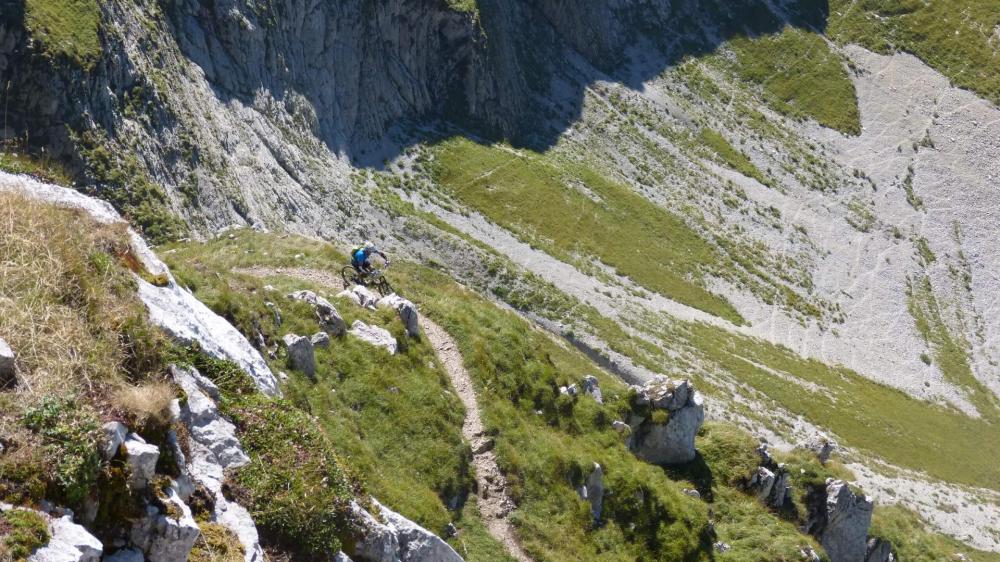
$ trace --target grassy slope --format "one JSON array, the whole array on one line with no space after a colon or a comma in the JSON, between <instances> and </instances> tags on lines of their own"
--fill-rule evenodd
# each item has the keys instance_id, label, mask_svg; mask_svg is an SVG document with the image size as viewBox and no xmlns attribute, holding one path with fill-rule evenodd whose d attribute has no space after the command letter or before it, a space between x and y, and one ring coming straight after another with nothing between
<instances>
[{"instance_id":1,"label":"grassy slope","mask_svg":"<svg viewBox=\"0 0 1000 562\"><path fill-rule=\"evenodd\" d=\"M743 321L727 301L705 289L701 281L706 269L718 267L722 260L717 250L703 239L679 218L585 166L558 162L548 157L524 151L516 152L497 147L486 147L467 140L455 139L441 144L436 148L435 179L461 201L485 214L488 218L517 233L525 240L566 261L597 259L646 287L688 305L739 323ZM592 199L576 188L581 183L595 195Z\"/></svg>"},{"instance_id":2,"label":"grassy slope","mask_svg":"<svg viewBox=\"0 0 1000 562\"><path fill-rule=\"evenodd\" d=\"M1000 13L994 0L954 0L946 2L925 2L918 0L833 0L830 4L831 17L827 33L841 43L857 43L881 53L900 51L911 52L948 77L958 86L972 90L996 104L1000 104L1000 38L995 31L1000 23Z\"/></svg>"},{"instance_id":3,"label":"grassy slope","mask_svg":"<svg viewBox=\"0 0 1000 562\"><path fill-rule=\"evenodd\" d=\"M732 67L740 78L759 84L763 87L765 98L775 109L787 115L798 118L812 118L822 125L853 135L861 133L860 115L855 91L842 59L831 51L824 38L814 33L788 27L780 33L752 39L742 37L730 42L729 47L736 53L736 61Z\"/></svg>"},{"instance_id":4,"label":"grassy slope","mask_svg":"<svg viewBox=\"0 0 1000 562\"><path fill-rule=\"evenodd\" d=\"M750 438L725 426L711 426L699 440L705 466L668 474L632 459L606 424L624 414L623 387L574 351L567 350L511 313L504 312L436 271L403 262L391 274L395 285L456 337L477 387L485 421L496 439L502 465L507 470L520 507L514 519L527 548L542 560L619 559L684 557L701 556L701 545L694 546L704 514L699 504L677 494L684 485L704 488L707 467L719 539L735 547L715 559L744 561L797 560L797 546L809 542L787 522L773 516L731 486L754 460ZM921 447L948 446L946 432L971 436L983 426L957 427L949 423L969 418L923 404L846 372L799 359L789 352L747 339L720 340L720 334L693 332L682 339L677 334L666 340L675 346L692 347L694 341L704 342L704 354L714 349L718 363L792 405L803 403L805 416L831 416L831 412L807 406L817 399L760 368L747 372L747 359L806 378L813 377L825 385L842 379L837 396L873 401L858 424L892 450L891 441L902 434L902 448L915 446L907 438L943 422L945 426ZM167 255L182 277L212 302L212 288L197 287L198 282L235 267L254 265L311 267L336 271L344 258L327 245L304 239L242 232L235 239L177 246L178 251ZM583 506L573 490L585 467L596 460L606 467L607 484L621 498L632 495L623 490L643 490L647 501L641 505L622 499L606 503L607 524L591 530ZM452 513L463 530L453 544L471 560L505 560L501 548L485 533L470 503L459 513ZM361 417L338 409L337 399L322 391L336 387L337 395L350 392L346 383L311 384L293 374L290 396L322 420L327 419L321 409L330 409L330 417L347 416L349 426ZM602 409L588 399L560 399L554 386L572 381L585 374L598 374L609 401ZM347 463L367 471L365 454L348 430L342 431L324 421L322 425L334 446L345 453ZM923 531L922 524L909 524L907 532L892 537L904 549L946 540ZM374 385L376 396L388 382L364 379L364 369L351 367L358 359L342 347L337 349L352 359L344 363L345 380ZM428 466L420 451L413 451L411 460L419 475L401 474L400 491L416 479L428 490L435 488L420 466ZM376 476L371 486L393 495L400 473L389 458L381 483ZM912 412L889 435L870 431L893 412ZM804 479L823 479L824 473L809 459L789 457L790 467L806 469ZM374 433L393 425L377 418L382 409L369 412ZM405 373L387 375L402 390L399 400L406 400ZM414 378L426 385L441 374L419 369ZM262 281L235 277L255 288L260 299ZM970 551L973 560L994 561L989 555ZM283 314L298 318L298 313L282 303ZM372 434L374 454L385 444ZM312 391L306 402L300 398L301 388ZM951 454L967 454L963 442ZM265 281L277 286L288 279L274 278ZM344 314L355 315L350 307L340 306ZM884 519L892 522L898 515L890 512ZM289 325L305 320L292 318Z\"/></svg>"},{"instance_id":5,"label":"grassy slope","mask_svg":"<svg viewBox=\"0 0 1000 562\"><path fill-rule=\"evenodd\" d=\"M34 38L40 42L45 52L54 58L66 60L77 66L86 67L93 65L100 56L101 48L98 32L100 24L101 13L96 0L26 0L25 7L26 23Z\"/></svg>"}]
</instances>

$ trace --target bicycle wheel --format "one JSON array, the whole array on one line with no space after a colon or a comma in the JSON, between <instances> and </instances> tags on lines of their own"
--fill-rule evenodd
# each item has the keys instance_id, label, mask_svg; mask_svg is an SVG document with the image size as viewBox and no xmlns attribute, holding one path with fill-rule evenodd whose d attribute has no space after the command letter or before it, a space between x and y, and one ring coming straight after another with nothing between
<instances>
[{"instance_id":1,"label":"bicycle wheel","mask_svg":"<svg viewBox=\"0 0 1000 562\"><path fill-rule=\"evenodd\" d=\"M349 288L354 285L359 283L355 270L352 266L346 266L342 268L341 273L345 288Z\"/></svg>"},{"instance_id":2,"label":"bicycle wheel","mask_svg":"<svg viewBox=\"0 0 1000 562\"><path fill-rule=\"evenodd\" d=\"M379 280L376 288L383 297L388 295L394 292L388 281L383 277L379 279Z\"/></svg>"}]
</instances>

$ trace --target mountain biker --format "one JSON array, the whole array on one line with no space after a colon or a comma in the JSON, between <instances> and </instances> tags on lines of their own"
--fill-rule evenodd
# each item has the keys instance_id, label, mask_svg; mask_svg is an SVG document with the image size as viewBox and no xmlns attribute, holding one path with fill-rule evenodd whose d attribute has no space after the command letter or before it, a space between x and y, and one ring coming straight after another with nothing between
<instances>
[{"instance_id":1,"label":"mountain biker","mask_svg":"<svg viewBox=\"0 0 1000 562\"><path fill-rule=\"evenodd\" d=\"M371 255L379 255L385 262L387 267L389 264L389 260L386 254L377 249L369 240L353 248L351 252L351 264L358 273L365 274L370 274L374 269L370 261Z\"/></svg>"}]
</instances>

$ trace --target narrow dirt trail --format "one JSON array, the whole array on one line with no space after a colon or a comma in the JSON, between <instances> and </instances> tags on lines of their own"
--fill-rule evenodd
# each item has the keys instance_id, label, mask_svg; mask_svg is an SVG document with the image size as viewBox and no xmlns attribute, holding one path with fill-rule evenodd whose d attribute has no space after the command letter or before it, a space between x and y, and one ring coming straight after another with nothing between
<instances>
[{"instance_id":1,"label":"narrow dirt trail","mask_svg":"<svg viewBox=\"0 0 1000 562\"><path fill-rule=\"evenodd\" d=\"M422 315L420 321L421 327L435 350L466 410L462 431L464 437L471 443L473 455L472 461L479 489L478 504L481 516L490 534L504 545L512 556L520 562L530 562L531 558L524 552L517 540L512 526L507 516L516 507L507 494L507 481L498 466L496 454L492 448L492 440L485 436L478 404L470 376L464 366L462 357L454 340L445 330Z\"/></svg>"},{"instance_id":2,"label":"narrow dirt trail","mask_svg":"<svg viewBox=\"0 0 1000 562\"><path fill-rule=\"evenodd\" d=\"M516 507L507 492L507 481L499 468L492 440L485 436L478 403L470 376L465 368L462 356L455 341L448 332L425 316L420 315L420 326L443 366L466 411L462 429L463 437L471 444L473 456L472 461L478 486L478 505L481 517L490 535L503 544L511 556L520 562L533 562L520 545L507 515ZM261 277L276 276L292 277L336 289L344 289L343 279L328 271L309 268L276 268L256 266L248 268L236 268L233 272Z\"/></svg>"}]
</instances>

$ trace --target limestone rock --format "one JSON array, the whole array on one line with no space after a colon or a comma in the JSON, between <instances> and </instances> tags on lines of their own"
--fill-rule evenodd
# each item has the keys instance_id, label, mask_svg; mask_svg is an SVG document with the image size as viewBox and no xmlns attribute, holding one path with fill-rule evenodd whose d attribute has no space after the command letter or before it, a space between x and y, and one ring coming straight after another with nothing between
<instances>
[{"instance_id":1,"label":"limestone rock","mask_svg":"<svg viewBox=\"0 0 1000 562\"><path fill-rule=\"evenodd\" d=\"M126 461L129 468L129 484L136 489L144 489L155 474L155 468L160 454L159 447L147 443L135 433L129 435L122 445L125 451Z\"/></svg>"},{"instance_id":2,"label":"limestone rock","mask_svg":"<svg viewBox=\"0 0 1000 562\"><path fill-rule=\"evenodd\" d=\"M136 549L122 549L104 558L102 562L146 562L142 552Z\"/></svg>"},{"instance_id":3,"label":"limestone rock","mask_svg":"<svg viewBox=\"0 0 1000 562\"><path fill-rule=\"evenodd\" d=\"M757 498L761 501L766 502L770 496L776 480L774 473L770 470L762 466L760 466L751 478L750 483L751 490L755 491Z\"/></svg>"},{"instance_id":4,"label":"limestone rock","mask_svg":"<svg viewBox=\"0 0 1000 562\"><path fill-rule=\"evenodd\" d=\"M443 540L429 531L373 500L385 524L381 523L356 503L352 503L357 534L357 541L354 555L358 558L373 562L420 562L424 561L445 562L463 562L462 558Z\"/></svg>"},{"instance_id":5,"label":"limestone rock","mask_svg":"<svg viewBox=\"0 0 1000 562\"><path fill-rule=\"evenodd\" d=\"M890 542L882 538L874 537L868 540L864 562L896 562L896 557Z\"/></svg>"},{"instance_id":6,"label":"limestone rock","mask_svg":"<svg viewBox=\"0 0 1000 562\"><path fill-rule=\"evenodd\" d=\"M603 404L603 398L598 379L594 375L589 375L582 378L581 385L584 394L591 396L598 404Z\"/></svg>"},{"instance_id":7,"label":"limestone rock","mask_svg":"<svg viewBox=\"0 0 1000 562\"><path fill-rule=\"evenodd\" d=\"M16 384L15 354L4 339L0 337L0 389L12 387Z\"/></svg>"},{"instance_id":8,"label":"limestone rock","mask_svg":"<svg viewBox=\"0 0 1000 562\"><path fill-rule=\"evenodd\" d=\"M584 500L588 501L591 507L591 514L594 522L599 521L602 513L604 489L603 482L603 469L600 464L595 462L591 471L583 484L577 490L579 497Z\"/></svg>"},{"instance_id":9,"label":"limestone rock","mask_svg":"<svg viewBox=\"0 0 1000 562\"><path fill-rule=\"evenodd\" d=\"M833 452L838 448L838 444L833 440L821 434L814 434L802 443L802 447L815 453L819 461L824 464L829 460Z\"/></svg>"},{"instance_id":10,"label":"limestone rock","mask_svg":"<svg viewBox=\"0 0 1000 562\"><path fill-rule=\"evenodd\" d=\"M310 337L310 341L314 347L320 347L325 348L329 346L330 342L330 335L326 332L319 332Z\"/></svg>"},{"instance_id":11,"label":"limestone rock","mask_svg":"<svg viewBox=\"0 0 1000 562\"><path fill-rule=\"evenodd\" d=\"M291 368L300 371L310 377L315 377L315 358L313 344L309 338L292 334L286 334L282 340L287 349L288 355L288 361Z\"/></svg>"},{"instance_id":12,"label":"limestone rock","mask_svg":"<svg viewBox=\"0 0 1000 562\"><path fill-rule=\"evenodd\" d=\"M612 423L612 428L619 433L627 434L631 432L631 427L626 423L620 420L614 420Z\"/></svg>"},{"instance_id":13,"label":"limestone rock","mask_svg":"<svg viewBox=\"0 0 1000 562\"><path fill-rule=\"evenodd\" d=\"M104 460L110 460L117 454L120 447L125 441L128 433L128 428L120 422L114 421L104 424L103 429L103 436L101 446L101 452Z\"/></svg>"},{"instance_id":14,"label":"limestone rock","mask_svg":"<svg viewBox=\"0 0 1000 562\"><path fill-rule=\"evenodd\" d=\"M385 329L375 326L369 325L359 320L355 320L349 332L351 335L369 343L372 345L385 348L391 354L395 354L398 348L398 344L395 338Z\"/></svg>"},{"instance_id":15,"label":"limestone rock","mask_svg":"<svg viewBox=\"0 0 1000 562\"><path fill-rule=\"evenodd\" d=\"M146 516L141 518L134 523L130 532L131 543L144 552L148 562L186 562L191 551L200 533L199 527L193 517L189 507L180 499L175 488L170 486L167 490L167 497L161 499L167 507L167 513L162 513L154 506L148 504Z\"/></svg>"},{"instance_id":16,"label":"limestone rock","mask_svg":"<svg viewBox=\"0 0 1000 562\"><path fill-rule=\"evenodd\" d=\"M352 301L359 306L375 310L380 299L377 295L365 287L360 285L355 285L349 289L337 294L337 298L346 298Z\"/></svg>"},{"instance_id":17,"label":"limestone rock","mask_svg":"<svg viewBox=\"0 0 1000 562\"><path fill-rule=\"evenodd\" d=\"M637 418L632 426L633 432L628 441L630 449L640 458L654 464L675 464L689 462L695 458L696 452L694 445L695 437L704 420L704 411L701 395L694 390L688 380L673 382L659 375L642 387L637 388L635 401L637 405L646 405L650 407L651 412L648 418ZM667 415L666 423L655 423L656 410L664 411Z\"/></svg>"},{"instance_id":18,"label":"limestone rock","mask_svg":"<svg viewBox=\"0 0 1000 562\"><path fill-rule=\"evenodd\" d=\"M419 335L419 316L416 305L394 293L384 297L377 302L377 306L382 307L387 307L396 310L405 327L408 336L415 337Z\"/></svg>"},{"instance_id":19,"label":"limestone rock","mask_svg":"<svg viewBox=\"0 0 1000 562\"><path fill-rule=\"evenodd\" d=\"M576 384L571 384L567 386L561 386L559 389L560 394L565 395L572 396L576 396L579 392L578 388Z\"/></svg>"},{"instance_id":20,"label":"limestone rock","mask_svg":"<svg viewBox=\"0 0 1000 562\"><path fill-rule=\"evenodd\" d=\"M353 562L350 557L348 557L345 553L341 552L339 552L333 557L333 562Z\"/></svg>"},{"instance_id":21,"label":"limestone rock","mask_svg":"<svg viewBox=\"0 0 1000 562\"><path fill-rule=\"evenodd\" d=\"M339 336L344 334L346 330L346 323L336 309L329 301L312 291L306 290L300 290L287 295L288 298L304 301L312 305L319 321L324 330L335 336Z\"/></svg>"},{"instance_id":22,"label":"limestone rock","mask_svg":"<svg viewBox=\"0 0 1000 562\"><path fill-rule=\"evenodd\" d=\"M873 503L870 497L854 495L846 482L831 479L827 481L825 503L822 507L822 530L818 535L821 544L826 551L832 562L856 562L864 560L867 552L867 535L871 523Z\"/></svg>"},{"instance_id":23,"label":"limestone rock","mask_svg":"<svg viewBox=\"0 0 1000 562\"><path fill-rule=\"evenodd\" d=\"M38 549L28 558L29 562L97 562L101 559L103 544L83 527L73 522L70 514L62 517L49 519L49 525L50 539L48 544Z\"/></svg>"},{"instance_id":24,"label":"limestone rock","mask_svg":"<svg viewBox=\"0 0 1000 562\"><path fill-rule=\"evenodd\" d=\"M191 480L205 488L214 500L212 518L236 534L244 548L245 562L263 562L264 556L256 526L245 508L226 499L222 492L226 469L244 466L249 460L238 440L235 426L219 414L216 404L209 399L209 392L214 386L206 387L207 380L194 369L170 368L175 381L184 391L188 398L187 402L181 409L180 420L188 429L191 436L189 458L185 469ZM180 494L185 501L189 492Z\"/></svg>"}]
</instances>

